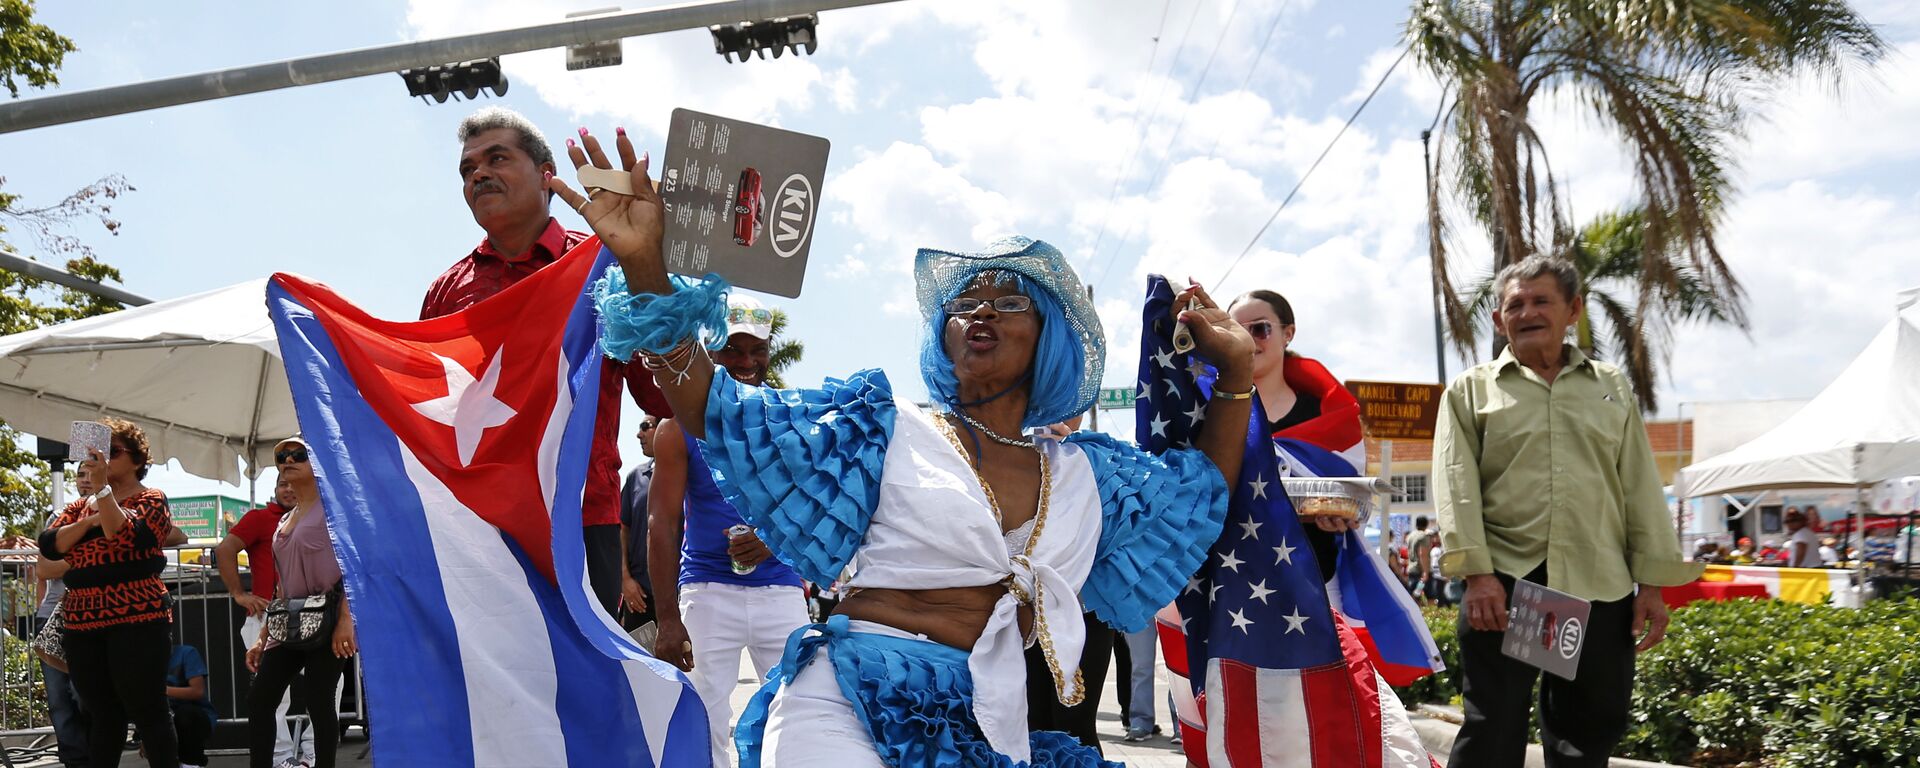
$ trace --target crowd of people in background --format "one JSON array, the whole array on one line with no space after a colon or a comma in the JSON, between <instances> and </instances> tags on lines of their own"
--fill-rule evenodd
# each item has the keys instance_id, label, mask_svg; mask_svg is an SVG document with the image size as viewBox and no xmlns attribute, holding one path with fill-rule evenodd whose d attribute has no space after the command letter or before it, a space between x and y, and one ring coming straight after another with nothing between
<instances>
[{"instance_id":1,"label":"crowd of people in background","mask_svg":"<svg viewBox=\"0 0 1920 768\"><path fill-rule=\"evenodd\" d=\"M1810 505L1803 510L1796 506L1788 506L1780 518L1786 534L1784 539L1763 539L1757 543L1751 536L1740 536L1731 545L1712 539L1703 539L1696 543L1692 558L1694 562L1722 565L1753 565L1801 568L1840 568L1843 561L1858 560L1858 547L1848 547L1843 557L1839 540L1832 536L1822 536L1813 527L1820 519L1817 507Z\"/></svg>"}]
</instances>

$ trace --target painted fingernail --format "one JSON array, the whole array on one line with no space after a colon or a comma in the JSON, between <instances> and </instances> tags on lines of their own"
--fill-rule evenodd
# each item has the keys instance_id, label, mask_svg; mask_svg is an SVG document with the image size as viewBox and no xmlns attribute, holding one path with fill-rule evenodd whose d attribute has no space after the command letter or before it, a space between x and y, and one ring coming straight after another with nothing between
<instances>
[{"instance_id":1,"label":"painted fingernail","mask_svg":"<svg viewBox=\"0 0 1920 768\"><path fill-rule=\"evenodd\" d=\"M650 156L648 151L643 150L640 157L640 162L644 164L649 162Z\"/></svg>"},{"instance_id":2,"label":"painted fingernail","mask_svg":"<svg viewBox=\"0 0 1920 768\"><path fill-rule=\"evenodd\" d=\"M583 139L588 135L588 129L583 126L578 128L578 133Z\"/></svg>"},{"instance_id":3,"label":"painted fingernail","mask_svg":"<svg viewBox=\"0 0 1920 768\"><path fill-rule=\"evenodd\" d=\"M565 141L567 147L572 148L576 146L574 139L570 138Z\"/></svg>"},{"instance_id":4,"label":"painted fingernail","mask_svg":"<svg viewBox=\"0 0 1920 768\"><path fill-rule=\"evenodd\" d=\"M616 127L616 134L619 136L625 136L626 134L624 127Z\"/></svg>"}]
</instances>

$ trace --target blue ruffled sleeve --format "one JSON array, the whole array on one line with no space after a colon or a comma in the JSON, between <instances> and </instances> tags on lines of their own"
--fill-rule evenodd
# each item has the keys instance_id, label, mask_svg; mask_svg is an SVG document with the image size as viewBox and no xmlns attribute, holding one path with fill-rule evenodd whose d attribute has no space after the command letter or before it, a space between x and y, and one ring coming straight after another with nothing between
<instances>
[{"instance_id":1,"label":"blue ruffled sleeve","mask_svg":"<svg viewBox=\"0 0 1920 768\"><path fill-rule=\"evenodd\" d=\"M758 531L758 535L780 559L809 581L828 585L838 578L864 539L878 500L883 464L897 416L890 385L883 371L875 369L857 373L844 380L828 379L822 388L779 390L742 385L727 375L715 375L710 389L702 451L722 494Z\"/></svg>"},{"instance_id":2,"label":"blue ruffled sleeve","mask_svg":"<svg viewBox=\"0 0 1920 768\"><path fill-rule=\"evenodd\" d=\"M1154 613L1173 600L1200 566L1221 531L1228 505L1228 489L1217 467L1196 449L1174 449L1155 456L1101 433L1079 432L1067 438L1088 454L1102 503L1103 523L1094 563L1080 594L1083 606L1120 631L1136 631L1148 626Z\"/></svg>"}]
</instances>

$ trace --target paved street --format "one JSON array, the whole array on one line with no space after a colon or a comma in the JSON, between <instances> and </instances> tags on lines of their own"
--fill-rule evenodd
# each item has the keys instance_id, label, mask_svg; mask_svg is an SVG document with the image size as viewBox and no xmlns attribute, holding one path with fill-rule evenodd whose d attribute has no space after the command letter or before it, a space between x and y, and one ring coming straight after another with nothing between
<instances>
[{"instance_id":1,"label":"paved street","mask_svg":"<svg viewBox=\"0 0 1920 768\"><path fill-rule=\"evenodd\" d=\"M1180 768L1186 764L1177 747L1164 734L1142 743L1130 744L1122 741L1124 731L1114 694L1113 674L1110 670L1103 694L1098 725L1106 758L1142 768ZM339 768L360 768L372 765L371 757L361 754L368 750L368 744L355 729L342 746L337 758ZM753 672L750 666L743 664L740 676L741 683L735 692L733 701L736 714L743 708L755 688L752 682ZM248 764L245 755L221 755L214 758L211 764L214 768L245 768ZM58 768L58 762L49 758L17 764L23 768ZM121 763L127 766L143 766L145 762L129 751ZM1170 728L1170 721L1162 705L1156 713L1163 728ZM1164 689L1156 685L1156 700L1164 702Z\"/></svg>"}]
</instances>

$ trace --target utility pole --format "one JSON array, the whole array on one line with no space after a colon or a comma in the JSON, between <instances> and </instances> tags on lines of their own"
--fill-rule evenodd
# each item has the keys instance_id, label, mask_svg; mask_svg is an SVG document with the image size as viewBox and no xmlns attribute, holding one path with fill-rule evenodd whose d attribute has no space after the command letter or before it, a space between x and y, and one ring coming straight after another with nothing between
<instances>
[{"instance_id":1,"label":"utility pole","mask_svg":"<svg viewBox=\"0 0 1920 768\"><path fill-rule=\"evenodd\" d=\"M209 100L487 58L542 49L592 44L642 35L750 21L809 15L818 11L878 4L896 0L706 0L684 4L571 19L545 24L438 39L372 47L124 85L0 103L0 134Z\"/></svg>"}]
</instances>

